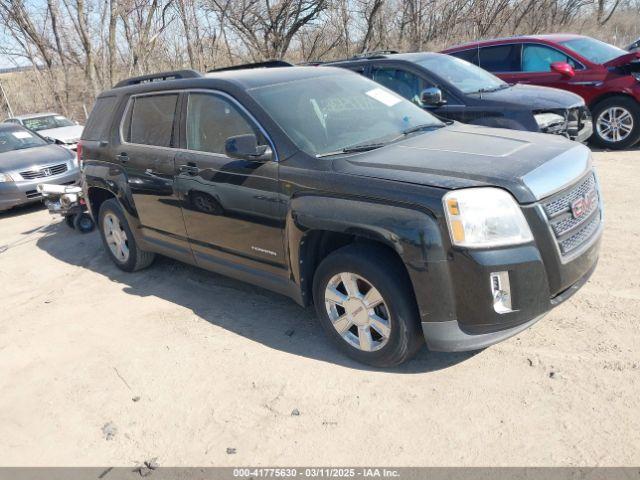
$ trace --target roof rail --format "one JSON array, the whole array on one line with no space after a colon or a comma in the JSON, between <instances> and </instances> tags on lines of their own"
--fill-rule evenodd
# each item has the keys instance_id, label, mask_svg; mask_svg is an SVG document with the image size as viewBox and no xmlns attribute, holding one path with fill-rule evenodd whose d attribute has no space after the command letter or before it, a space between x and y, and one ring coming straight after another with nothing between
<instances>
[{"instance_id":1,"label":"roof rail","mask_svg":"<svg viewBox=\"0 0 640 480\"><path fill-rule=\"evenodd\" d=\"M399 53L398 51L394 50L380 50L378 51L364 52L353 56L352 59L371 58L383 58L387 55L391 54L395 54Z\"/></svg>"},{"instance_id":2,"label":"roof rail","mask_svg":"<svg viewBox=\"0 0 640 480\"><path fill-rule=\"evenodd\" d=\"M202 76L200 73L194 70L178 70L176 71L160 72L158 73L129 78L119 82L113 87L116 88L153 82L192 78L197 78Z\"/></svg>"},{"instance_id":3,"label":"roof rail","mask_svg":"<svg viewBox=\"0 0 640 480\"><path fill-rule=\"evenodd\" d=\"M237 65L225 67L216 68L208 70L207 73L226 71L245 69L262 68L267 68L290 67L294 65L290 63L282 60L267 60L267 61L251 63Z\"/></svg>"}]
</instances>

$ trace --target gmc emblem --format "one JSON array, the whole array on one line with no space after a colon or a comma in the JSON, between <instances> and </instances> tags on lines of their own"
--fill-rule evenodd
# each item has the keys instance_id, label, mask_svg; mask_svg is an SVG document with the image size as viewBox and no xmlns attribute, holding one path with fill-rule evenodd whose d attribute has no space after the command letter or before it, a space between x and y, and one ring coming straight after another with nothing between
<instances>
[{"instance_id":1,"label":"gmc emblem","mask_svg":"<svg viewBox=\"0 0 640 480\"><path fill-rule=\"evenodd\" d=\"M586 194L572 202L570 205L571 213L572 211L573 218L577 219L592 211L597 206L598 198L595 188L591 188Z\"/></svg>"}]
</instances>

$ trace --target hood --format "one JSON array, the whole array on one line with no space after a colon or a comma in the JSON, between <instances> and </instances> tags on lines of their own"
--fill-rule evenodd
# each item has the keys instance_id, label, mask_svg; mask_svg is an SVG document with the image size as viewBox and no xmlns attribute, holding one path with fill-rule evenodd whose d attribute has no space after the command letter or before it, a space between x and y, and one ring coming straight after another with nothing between
<instances>
[{"instance_id":1,"label":"hood","mask_svg":"<svg viewBox=\"0 0 640 480\"><path fill-rule=\"evenodd\" d=\"M39 167L71 161L74 157L73 153L66 148L56 145L49 144L42 146L23 149L0 153L0 172L23 171L32 167Z\"/></svg>"},{"instance_id":2,"label":"hood","mask_svg":"<svg viewBox=\"0 0 640 480\"><path fill-rule=\"evenodd\" d=\"M622 55L602 64L606 67L619 67L635 62L640 61L640 51L635 51L630 53Z\"/></svg>"},{"instance_id":3,"label":"hood","mask_svg":"<svg viewBox=\"0 0 640 480\"><path fill-rule=\"evenodd\" d=\"M531 203L557 192L569 185L591 168L591 157L589 148L559 136L502 129L495 129L456 123L451 126L417 135L408 139L371 151L334 159L334 169L343 173L451 189L481 186L496 186L509 190L520 203Z\"/></svg>"},{"instance_id":4,"label":"hood","mask_svg":"<svg viewBox=\"0 0 640 480\"><path fill-rule=\"evenodd\" d=\"M75 143L81 137L84 127L80 125L71 125L73 126L62 127L50 129L40 130L36 133L46 138L47 137L54 139L59 140L65 143Z\"/></svg>"},{"instance_id":5,"label":"hood","mask_svg":"<svg viewBox=\"0 0 640 480\"><path fill-rule=\"evenodd\" d=\"M508 88L491 92L481 93L482 100L505 102L512 104L524 106L529 110L561 109L585 105L583 98L573 93L558 89L540 86L516 84ZM472 94L476 97L480 97L481 94Z\"/></svg>"}]
</instances>

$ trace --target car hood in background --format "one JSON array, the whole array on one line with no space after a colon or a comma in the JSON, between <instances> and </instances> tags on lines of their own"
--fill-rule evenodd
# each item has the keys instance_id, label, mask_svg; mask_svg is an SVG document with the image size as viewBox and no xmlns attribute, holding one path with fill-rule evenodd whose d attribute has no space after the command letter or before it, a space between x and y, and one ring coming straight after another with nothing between
<instances>
[{"instance_id":1,"label":"car hood in background","mask_svg":"<svg viewBox=\"0 0 640 480\"><path fill-rule=\"evenodd\" d=\"M568 140L560 136L474 126L456 123L452 126L423 133L372 151L334 159L334 169L345 174L358 175L451 189L481 186L495 186L507 189L522 203L531 203L546 197L566 187L591 168L591 151L585 146Z\"/></svg>"},{"instance_id":2,"label":"car hood in background","mask_svg":"<svg viewBox=\"0 0 640 480\"><path fill-rule=\"evenodd\" d=\"M10 151L4 153L0 153L0 172L6 173L6 172L26 170L30 167L39 167L68 162L72 160L74 156L72 152L61 146L49 144L43 146Z\"/></svg>"},{"instance_id":3,"label":"car hood in background","mask_svg":"<svg viewBox=\"0 0 640 480\"><path fill-rule=\"evenodd\" d=\"M84 126L79 125L71 125L73 126L62 127L50 129L40 130L36 133L46 138L50 138L54 139L59 140L65 143L73 143L77 142L80 138L82 134Z\"/></svg>"},{"instance_id":4,"label":"car hood in background","mask_svg":"<svg viewBox=\"0 0 640 480\"><path fill-rule=\"evenodd\" d=\"M604 63L603 66L608 67L620 67L632 63L640 61L640 51L635 51L630 53L622 55L609 61Z\"/></svg>"},{"instance_id":5,"label":"car hood in background","mask_svg":"<svg viewBox=\"0 0 640 480\"><path fill-rule=\"evenodd\" d=\"M540 86L516 84L510 87L495 91L471 95L480 97L484 100L506 102L524 106L532 110L557 109L574 107L584 105L583 97L567 91L554 88Z\"/></svg>"}]
</instances>

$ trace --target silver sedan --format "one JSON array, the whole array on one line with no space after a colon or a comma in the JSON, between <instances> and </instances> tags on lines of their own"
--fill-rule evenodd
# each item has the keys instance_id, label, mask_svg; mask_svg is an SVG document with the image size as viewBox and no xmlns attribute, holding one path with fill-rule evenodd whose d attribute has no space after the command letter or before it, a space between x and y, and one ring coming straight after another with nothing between
<instances>
[{"instance_id":1,"label":"silver sedan","mask_svg":"<svg viewBox=\"0 0 640 480\"><path fill-rule=\"evenodd\" d=\"M0 124L0 211L6 210L15 206L41 200L41 196L37 189L37 184L41 183L64 184L75 184L79 179L79 168L74 152L60 146L50 143L39 135L18 125L10 124Z\"/></svg>"}]
</instances>

